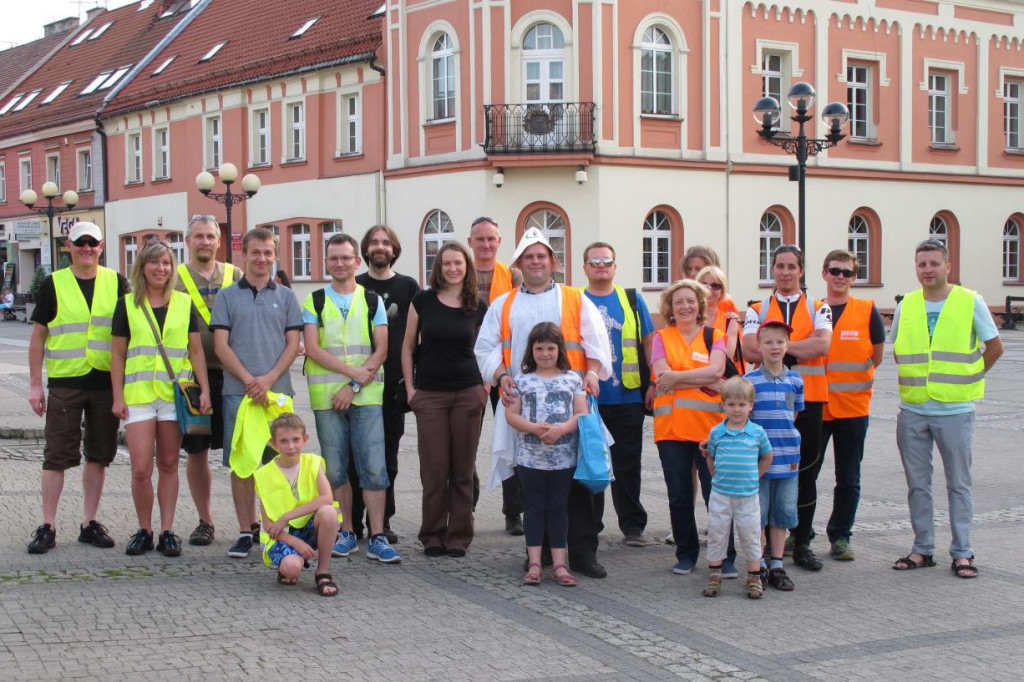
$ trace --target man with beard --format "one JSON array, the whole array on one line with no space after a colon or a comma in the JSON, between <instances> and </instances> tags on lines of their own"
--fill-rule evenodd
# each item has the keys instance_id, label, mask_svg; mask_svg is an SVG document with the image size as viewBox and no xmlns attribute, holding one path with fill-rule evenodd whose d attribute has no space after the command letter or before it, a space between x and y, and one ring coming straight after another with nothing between
<instances>
[{"instance_id":1,"label":"man with beard","mask_svg":"<svg viewBox=\"0 0 1024 682\"><path fill-rule=\"evenodd\" d=\"M409 307L413 297L420 289L414 278L394 272L392 268L402 251L398 236L389 226L377 225L370 228L361 240L360 251L369 271L356 277L356 282L367 290L377 294L387 314L388 346L384 369L383 419L385 434L385 456L389 485L387 489L384 524L384 533L390 543L397 542L397 536L391 528L391 520L396 512L394 486L398 471L398 450L405 426L405 391L401 363L401 350L406 328ZM357 471L350 461L349 478L352 483L352 518L356 537L362 537L364 509Z\"/></svg>"},{"instance_id":2,"label":"man with beard","mask_svg":"<svg viewBox=\"0 0 1024 682\"><path fill-rule=\"evenodd\" d=\"M210 545L214 538L214 527L211 508L211 491L212 477L209 459L209 449L222 447L224 442L223 401L223 368L213 349L213 334L209 328L211 311L218 292L241 278L241 269L216 260L221 241L221 230L214 215L194 215L189 222L185 237L189 253L189 262L178 264L177 290L188 293L200 317L199 329L207 365L211 404L213 408L210 435L183 435L182 448L187 454L186 475L191 494L199 516L199 524L189 537L189 545Z\"/></svg>"}]
</instances>

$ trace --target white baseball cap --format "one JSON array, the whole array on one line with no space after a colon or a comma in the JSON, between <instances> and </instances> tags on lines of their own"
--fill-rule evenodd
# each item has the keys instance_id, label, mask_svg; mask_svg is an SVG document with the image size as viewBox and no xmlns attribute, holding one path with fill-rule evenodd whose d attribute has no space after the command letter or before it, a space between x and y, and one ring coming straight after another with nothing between
<instances>
[{"instance_id":1,"label":"white baseball cap","mask_svg":"<svg viewBox=\"0 0 1024 682\"><path fill-rule=\"evenodd\" d=\"M72 243L83 237L91 237L98 241L103 241L102 233L100 229L95 223L81 221L74 224L70 230L69 239Z\"/></svg>"},{"instance_id":2,"label":"white baseball cap","mask_svg":"<svg viewBox=\"0 0 1024 682\"><path fill-rule=\"evenodd\" d=\"M538 243L542 244L550 251L554 264L554 270L560 272L563 270L554 251L545 235L537 228L532 227L525 231L514 253L512 261L513 264L517 262L527 248Z\"/></svg>"}]
</instances>

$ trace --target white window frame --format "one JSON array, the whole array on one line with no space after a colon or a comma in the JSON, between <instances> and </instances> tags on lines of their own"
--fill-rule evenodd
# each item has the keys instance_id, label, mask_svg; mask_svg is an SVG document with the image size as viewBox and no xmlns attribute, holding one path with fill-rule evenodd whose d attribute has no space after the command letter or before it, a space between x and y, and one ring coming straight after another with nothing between
<instances>
[{"instance_id":1,"label":"white window frame","mask_svg":"<svg viewBox=\"0 0 1024 682\"><path fill-rule=\"evenodd\" d=\"M173 55L165 60L151 73L151 77L157 76L163 72L177 57L177 55Z\"/></svg>"},{"instance_id":2,"label":"white window frame","mask_svg":"<svg viewBox=\"0 0 1024 682\"><path fill-rule=\"evenodd\" d=\"M336 156L355 155L362 153L362 99L359 91L352 91L339 93L338 106L339 111L337 137Z\"/></svg>"},{"instance_id":3,"label":"white window frame","mask_svg":"<svg viewBox=\"0 0 1024 682\"><path fill-rule=\"evenodd\" d=\"M566 283L568 274L569 264L566 257L566 249L568 236L564 218L560 212L550 208L541 208L531 213L524 222L524 232L532 227L539 228L552 246L552 250L559 262L563 267L563 271L553 273L553 279L559 283ZM557 246L560 242L562 246L559 250Z\"/></svg>"},{"instance_id":4,"label":"white window frame","mask_svg":"<svg viewBox=\"0 0 1024 682\"><path fill-rule=\"evenodd\" d=\"M283 128L284 139L282 163L301 161L306 160L306 132L305 99L299 99L283 102L283 111L285 124ZM295 120L295 112L299 113L298 120Z\"/></svg>"},{"instance_id":5,"label":"white window frame","mask_svg":"<svg viewBox=\"0 0 1024 682\"><path fill-rule=\"evenodd\" d=\"M30 157L27 157L19 159L19 176L20 192L23 192L28 189L32 189L32 161Z\"/></svg>"},{"instance_id":6,"label":"white window frame","mask_svg":"<svg viewBox=\"0 0 1024 682\"><path fill-rule=\"evenodd\" d=\"M1021 92L1024 85L1021 81L1006 79L1003 85L1003 97L1004 101L1003 114L1003 126L1005 145L1007 150L1021 150L1024 146L1022 126L1022 101Z\"/></svg>"},{"instance_id":7,"label":"white window frame","mask_svg":"<svg viewBox=\"0 0 1024 682\"><path fill-rule=\"evenodd\" d=\"M68 88L73 81L69 80L63 82L57 86L40 102L40 106L49 104L55 100L64 90Z\"/></svg>"},{"instance_id":8,"label":"white window frame","mask_svg":"<svg viewBox=\"0 0 1024 682\"><path fill-rule=\"evenodd\" d=\"M421 265L422 271L421 286L427 287L433 262L437 253L443 244L455 239L453 222L445 211L438 209L434 209L429 212L425 221L422 233L422 258ZM435 250L430 253L431 246Z\"/></svg>"},{"instance_id":9,"label":"white window frame","mask_svg":"<svg viewBox=\"0 0 1024 682\"><path fill-rule=\"evenodd\" d=\"M949 247L949 227L947 221L940 215L936 213L930 221L928 238L937 240L942 242L948 251Z\"/></svg>"},{"instance_id":10,"label":"white window frame","mask_svg":"<svg viewBox=\"0 0 1024 682\"><path fill-rule=\"evenodd\" d=\"M317 16L309 19L292 34L289 39L296 39L300 37L306 33L312 26L318 22L321 17Z\"/></svg>"},{"instance_id":11,"label":"white window frame","mask_svg":"<svg viewBox=\"0 0 1024 682\"><path fill-rule=\"evenodd\" d=\"M60 157L59 153L46 154L46 177L47 181L54 182L57 186L59 191L61 188Z\"/></svg>"},{"instance_id":12,"label":"white window frame","mask_svg":"<svg viewBox=\"0 0 1024 682\"><path fill-rule=\"evenodd\" d=\"M874 66L867 64L848 64L846 82L847 90L847 106L850 113L850 137L854 139L874 139L876 136L872 113L873 103L873 96ZM855 113L858 105L863 107L864 113L862 121Z\"/></svg>"},{"instance_id":13,"label":"white window frame","mask_svg":"<svg viewBox=\"0 0 1024 682\"><path fill-rule=\"evenodd\" d=\"M429 120L435 122L448 121L456 118L456 83L458 79L458 75L456 71L455 44L450 34L445 30L434 35L430 42L429 79ZM440 81L444 90L444 95L439 98L437 85ZM439 74L438 70L439 62L443 70L444 74ZM437 44L445 40L445 45L438 49Z\"/></svg>"},{"instance_id":14,"label":"white window frame","mask_svg":"<svg viewBox=\"0 0 1024 682\"><path fill-rule=\"evenodd\" d=\"M83 192L92 191L92 169L91 148L81 148L76 151L77 192Z\"/></svg>"},{"instance_id":15,"label":"white window frame","mask_svg":"<svg viewBox=\"0 0 1024 682\"><path fill-rule=\"evenodd\" d=\"M851 217L848 227L848 250L857 256L859 264L857 278L863 281L868 281L870 277L871 230L869 221L861 214L855 214Z\"/></svg>"},{"instance_id":16,"label":"white window frame","mask_svg":"<svg viewBox=\"0 0 1024 682\"><path fill-rule=\"evenodd\" d=\"M759 284L771 284L773 280L771 261L773 252L785 242L785 228L781 217L773 211L765 211L760 218L759 231Z\"/></svg>"},{"instance_id":17,"label":"white window frame","mask_svg":"<svg viewBox=\"0 0 1024 682\"><path fill-rule=\"evenodd\" d=\"M659 25L649 25L645 30L640 42L641 100L640 114L671 116L676 115L678 111L676 107L676 61L674 41L670 31ZM659 87L659 75L667 75L668 91L663 93ZM659 71L658 65L659 57L668 57L668 71ZM644 87L644 76L650 73L650 90ZM667 96L669 105L663 108L659 104L660 100ZM644 61L650 59L650 69L645 68ZM658 36L663 37L665 42L658 41Z\"/></svg>"},{"instance_id":18,"label":"white window frame","mask_svg":"<svg viewBox=\"0 0 1024 682\"><path fill-rule=\"evenodd\" d=\"M169 126L156 127L152 129L153 141L153 180L165 180L171 178L171 164L169 130Z\"/></svg>"},{"instance_id":19,"label":"white window frame","mask_svg":"<svg viewBox=\"0 0 1024 682\"><path fill-rule=\"evenodd\" d=\"M642 241L642 281L644 286L661 287L668 286L672 281L672 225L670 217L666 212L659 210L652 210L645 218L643 226ZM665 267L659 266L659 260L664 255ZM664 277L660 271L664 270Z\"/></svg>"},{"instance_id":20,"label":"white window frame","mask_svg":"<svg viewBox=\"0 0 1024 682\"><path fill-rule=\"evenodd\" d=\"M125 151L126 151L125 184L136 184L142 182L142 158L143 160L142 148L141 131L137 131L126 135Z\"/></svg>"},{"instance_id":21,"label":"white window frame","mask_svg":"<svg viewBox=\"0 0 1024 682\"><path fill-rule=\"evenodd\" d=\"M213 46L200 58L199 63L206 62L210 60L226 45L228 41L224 39L224 41L219 42Z\"/></svg>"},{"instance_id":22,"label":"white window frame","mask_svg":"<svg viewBox=\"0 0 1024 682\"><path fill-rule=\"evenodd\" d=\"M203 136L204 144L203 155L205 168L210 171L216 171L223 162L223 122L220 114L204 117L204 125Z\"/></svg>"},{"instance_id":23,"label":"white window frame","mask_svg":"<svg viewBox=\"0 0 1024 682\"><path fill-rule=\"evenodd\" d=\"M952 145L956 143L951 124L952 103L951 82L952 74L939 71L930 71L927 76L928 86L928 121L931 143L939 145ZM939 120L941 114L941 126Z\"/></svg>"},{"instance_id":24,"label":"white window frame","mask_svg":"<svg viewBox=\"0 0 1024 682\"><path fill-rule=\"evenodd\" d=\"M250 167L262 167L271 165L271 132L272 128L270 106L262 106L251 110ZM264 119L262 126L260 122L261 115Z\"/></svg>"},{"instance_id":25,"label":"white window frame","mask_svg":"<svg viewBox=\"0 0 1024 682\"><path fill-rule=\"evenodd\" d=\"M310 280L312 264L311 255L311 225L303 223L296 223L289 226L289 233L291 245L290 254L293 280Z\"/></svg>"},{"instance_id":26,"label":"white window frame","mask_svg":"<svg viewBox=\"0 0 1024 682\"><path fill-rule=\"evenodd\" d=\"M17 112L21 111L27 107L29 103L33 101L42 91L41 89L36 89L25 95L13 109L13 112Z\"/></svg>"},{"instance_id":27,"label":"white window frame","mask_svg":"<svg viewBox=\"0 0 1024 682\"><path fill-rule=\"evenodd\" d=\"M1020 281L1020 242L1020 236L1021 228L1015 219L1011 218L1004 223L1003 234L1002 263L1002 274L1004 282L1015 282Z\"/></svg>"},{"instance_id":28,"label":"white window frame","mask_svg":"<svg viewBox=\"0 0 1024 682\"><path fill-rule=\"evenodd\" d=\"M6 203L7 199L6 178L6 171L5 162L0 161L0 203Z\"/></svg>"},{"instance_id":29,"label":"white window frame","mask_svg":"<svg viewBox=\"0 0 1024 682\"><path fill-rule=\"evenodd\" d=\"M166 238L171 245L171 248L176 260L176 264L180 264L187 261L187 248L182 232L169 232Z\"/></svg>"},{"instance_id":30,"label":"white window frame","mask_svg":"<svg viewBox=\"0 0 1024 682\"><path fill-rule=\"evenodd\" d=\"M137 238L133 236L128 236L123 239L123 244L125 256L125 275L130 276L131 270L137 257L138 249Z\"/></svg>"},{"instance_id":31,"label":"white window frame","mask_svg":"<svg viewBox=\"0 0 1024 682\"><path fill-rule=\"evenodd\" d=\"M339 221L326 221L320 224L320 235L322 248L321 279L330 279L329 270L327 266L327 241L335 234L339 234L343 232L341 222Z\"/></svg>"}]
</instances>

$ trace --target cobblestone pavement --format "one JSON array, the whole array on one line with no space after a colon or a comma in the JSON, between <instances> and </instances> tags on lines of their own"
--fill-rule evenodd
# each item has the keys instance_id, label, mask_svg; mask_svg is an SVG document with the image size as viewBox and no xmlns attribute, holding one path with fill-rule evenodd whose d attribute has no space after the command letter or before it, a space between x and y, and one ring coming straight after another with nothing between
<instances>
[{"instance_id":1,"label":"cobblestone pavement","mask_svg":"<svg viewBox=\"0 0 1024 682\"><path fill-rule=\"evenodd\" d=\"M863 498L854 539L857 561L843 564L828 560L819 574L791 568L798 589L792 593L770 592L760 603L745 599L741 581L727 581L719 599L703 599L704 563L690 576L672 575L673 549L667 545L625 548L608 500L600 557L611 575L604 581L581 578L579 587L568 591L548 580L539 588L520 587L522 542L504 535L500 492L483 492L477 515L477 536L466 559L426 559L416 541L420 502L414 417L409 417L401 454L396 523L403 563L387 566L366 560L365 550L331 563L342 593L335 599L319 598L306 574L297 587L280 587L255 555L243 561L226 557L234 519L226 471L215 467L214 504L218 540L209 548L186 547L181 558L127 557L122 550L134 526L127 454L121 453L110 470L100 518L117 538L118 547L104 551L78 544L74 527L81 509L80 469L69 472L61 507L57 549L39 557L24 553L29 533L38 522L41 447L33 441L0 440L0 680L80 679L155 680L300 677L309 680L346 677L371 680L518 680L533 679L614 680L703 679L838 680L890 677L900 679L1021 679L1024 668L1024 573L1018 535L1024 528L1020 432L1024 426L1024 399L1015 388L1024 378L1024 334L1006 333L1007 350L979 408L975 440L975 547L982 576L974 581L956 580L942 551L935 569L896 574L889 565L911 546L905 483L894 442L896 395L891 353L879 374L864 471ZM0 426L13 414L25 420L27 325L0 324ZM648 538L659 539L668 531L667 499L649 424L645 444L643 500L650 513ZM827 552L823 529L831 506L832 461L826 461L821 477L817 551ZM197 521L182 470L177 532L186 537ZM949 542L940 464L935 481L939 547ZM489 470L488 423L477 467ZM308 416L308 399L300 392L295 403Z\"/></svg>"}]
</instances>

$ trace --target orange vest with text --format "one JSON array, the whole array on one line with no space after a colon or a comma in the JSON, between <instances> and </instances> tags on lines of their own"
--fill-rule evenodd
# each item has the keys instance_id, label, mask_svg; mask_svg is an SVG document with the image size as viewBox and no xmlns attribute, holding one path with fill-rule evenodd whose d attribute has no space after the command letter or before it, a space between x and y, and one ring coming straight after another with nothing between
<instances>
[{"instance_id":1,"label":"orange vest with text","mask_svg":"<svg viewBox=\"0 0 1024 682\"><path fill-rule=\"evenodd\" d=\"M581 335L581 318L582 294L579 290L568 286L556 285L560 288L562 299L560 327L571 369L583 373L587 368L586 356L583 349ZM501 334L503 357L506 369L515 375L519 368L512 365L511 358L511 343L512 335L510 323L510 315L513 301L520 290L514 288L506 298L502 309L501 320Z\"/></svg>"},{"instance_id":2,"label":"orange vest with text","mask_svg":"<svg viewBox=\"0 0 1024 682\"><path fill-rule=\"evenodd\" d=\"M493 303L496 298L509 291L513 288L511 268L505 264L495 261L495 265L490 286L488 304Z\"/></svg>"},{"instance_id":3,"label":"orange vest with text","mask_svg":"<svg viewBox=\"0 0 1024 682\"><path fill-rule=\"evenodd\" d=\"M834 323L832 340L827 362L828 401L824 410L824 419L847 418L868 416L872 391L874 368L873 358L874 348L870 336L870 324L873 301L850 297L838 322Z\"/></svg>"},{"instance_id":4,"label":"orange vest with text","mask_svg":"<svg viewBox=\"0 0 1024 682\"><path fill-rule=\"evenodd\" d=\"M654 430L656 442L664 440L700 442L706 439L711 429L723 420L720 395L710 395L699 388L685 387L679 389L663 391L659 388L656 394L654 405ZM705 346L703 333L700 329L692 342L688 343L680 331L674 325L655 332L660 336L665 350L667 363L672 371L692 370L707 366L710 358L710 350ZM723 338L724 334L716 329L713 333L713 344Z\"/></svg>"},{"instance_id":5,"label":"orange vest with text","mask_svg":"<svg viewBox=\"0 0 1024 682\"><path fill-rule=\"evenodd\" d=\"M800 375L804 384L804 397L807 402L826 402L829 398L825 362L826 358L822 356L811 360L801 360L790 369ZM804 294L794 305L790 325L793 329L790 340L797 341L808 339L814 333L814 323ZM777 320L785 322L777 297L773 294L769 298L769 309L764 320ZM815 300L813 305L815 313L821 308L822 301ZM762 301L752 306L760 315Z\"/></svg>"}]
</instances>

